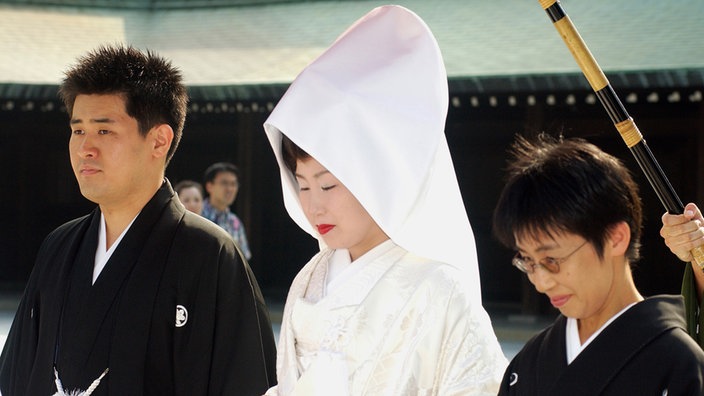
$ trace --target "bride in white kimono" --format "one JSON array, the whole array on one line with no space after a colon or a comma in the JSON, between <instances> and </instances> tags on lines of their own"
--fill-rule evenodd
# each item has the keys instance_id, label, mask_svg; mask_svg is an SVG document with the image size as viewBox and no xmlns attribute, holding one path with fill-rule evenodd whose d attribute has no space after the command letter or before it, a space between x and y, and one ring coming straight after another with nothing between
<instances>
[{"instance_id":1,"label":"bride in white kimono","mask_svg":"<svg viewBox=\"0 0 704 396\"><path fill-rule=\"evenodd\" d=\"M439 48L430 30L418 16L401 6L377 7L355 23L297 77L264 125L280 168L285 206L294 221L319 241L320 250L298 274L290 288L284 310L277 362L278 385L266 395L495 395L507 364L481 301L476 251L472 231L464 208L444 132L448 101L447 79Z\"/></svg>"}]
</instances>

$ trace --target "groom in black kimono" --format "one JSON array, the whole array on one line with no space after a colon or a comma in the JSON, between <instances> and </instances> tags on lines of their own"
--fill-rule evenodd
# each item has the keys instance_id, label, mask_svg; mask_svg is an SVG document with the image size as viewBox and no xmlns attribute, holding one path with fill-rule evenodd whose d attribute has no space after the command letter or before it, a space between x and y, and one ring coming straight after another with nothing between
<instances>
[{"instance_id":1,"label":"groom in black kimono","mask_svg":"<svg viewBox=\"0 0 704 396\"><path fill-rule=\"evenodd\" d=\"M70 116L71 134L69 149L72 166L83 196L99 205L92 213L62 225L48 236L42 245L0 359L0 390L4 396L43 396L68 394L75 390L100 395L261 395L275 383L275 346L268 314L254 275L240 256L233 239L215 224L184 209L165 177L165 169L181 138L186 112L187 94L179 71L154 53L143 53L129 46L102 47L79 60L79 64L67 72L59 92Z\"/></svg>"}]
</instances>

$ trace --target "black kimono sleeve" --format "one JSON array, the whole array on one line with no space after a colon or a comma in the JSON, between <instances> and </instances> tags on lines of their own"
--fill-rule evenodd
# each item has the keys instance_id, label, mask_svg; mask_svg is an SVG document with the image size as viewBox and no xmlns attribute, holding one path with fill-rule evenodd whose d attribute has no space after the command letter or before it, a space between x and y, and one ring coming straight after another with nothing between
<instances>
[{"instance_id":1,"label":"black kimono sleeve","mask_svg":"<svg viewBox=\"0 0 704 396\"><path fill-rule=\"evenodd\" d=\"M274 337L267 309L255 277L248 265L241 261L233 241L223 232L224 239L205 239L196 244L179 243L180 238L176 238L174 256L180 258L182 268L175 283L177 288L175 304L184 306L188 312L188 323L182 327L174 327L173 305L167 309L174 343L168 347L173 355L174 395L263 395L269 387L276 384L275 360L276 356ZM156 353L158 340L153 340L151 349ZM192 242L199 237L191 235L187 237ZM168 307L169 301L161 301ZM189 249L181 247L190 245Z\"/></svg>"},{"instance_id":2,"label":"black kimono sleeve","mask_svg":"<svg viewBox=\"0 0 704 396\"><path fill-rule=\"evenodd\" d=\"M4 395L25 395L30 384L35 388L51 390L55 387L52 367L61 298L66 285L66 275L70 264L69 259L76 251L79 238L88 223L85 217L66 223L48 235L40 247L35 264L17 310L0 359L0 391Z\"/></svg>"},{"instance_id":3,"label":"black kimono sleeve","mask_svg":"<svg viewBox=\"0 0 704 396\"><path fill-rule=\"evenodd\" d=\"M270 387L276 385L276 370L275 366L276 352L272 327L262 294L248 264L237 261L232 275L224 273L220 280L218 318L214 335L213 369L211 373L211 395L261 395ZM227 265L228 270L234 268Z\"/></svg>"},{"instance_id":4,"label":"black kimono sleeve","mask_svg":"<svg viewBox=\"0 0 704 396\"><path fill-rule=\"evenodd\" d=\"M0 392L6 395L23 394L29 381L29 375L34 364L34 358L37 350L38 336L38 322L33 316L34 301L32 297L36 292L36 281L30 281L25 289L24 295L17 310L0 359Z\"/></svg>"}]
</instances>

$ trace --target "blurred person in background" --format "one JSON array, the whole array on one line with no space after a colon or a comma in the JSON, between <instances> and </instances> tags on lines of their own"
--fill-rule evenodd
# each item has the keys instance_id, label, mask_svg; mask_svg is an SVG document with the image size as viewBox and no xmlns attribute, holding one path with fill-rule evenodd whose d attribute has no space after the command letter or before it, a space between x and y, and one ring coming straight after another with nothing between
<instances>
[{"instance_id":1,"label":"blurred person in background","mask_svg":"<svg viewBox=\"0 0 704 396\"><path fill-rule=\"evenodd\" d=\"M240 173L238 168L234 164L227 162L219 162L213 164L206 169L204 176L205 189L208 195L203 204L202 216L216 223L231 235L240 248L247 260L251 259L251 255L244 225L240 219L230 208L236 199L240 188Z\"/></svg>"},{"instance_id":2,"label":"blurred person in background","mask_svg":"<svg viewBox=\"0 0 704 396\"><path fill-rule=\"evenodd\" d=\"M174 189L179 199L189 211L201 215L203 207L203 194L204 196L203 188L201 184L192 180L182 180L175 185Z\"/></svg>"}]
</instances>

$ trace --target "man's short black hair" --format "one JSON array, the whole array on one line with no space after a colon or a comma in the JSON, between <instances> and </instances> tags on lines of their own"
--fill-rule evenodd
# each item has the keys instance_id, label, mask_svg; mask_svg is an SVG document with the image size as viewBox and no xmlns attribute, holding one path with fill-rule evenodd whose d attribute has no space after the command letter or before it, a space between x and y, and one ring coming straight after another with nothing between
<instances>
[{"instance_id":1,"label":"man's short black hair","mask_svg":"<svg viewBox=\"0 0 704 396\"><path fill-rule=\"evenodd\" d=\"M240 172L237 166L229 162L218 162L209 166L204 173L204 183L206 184L214 181L218 173L224 172L233 173L237 178L238 182L241 182Z\"/></svg>"},{"instance_id":2,"label":"man's short black hair","mask_svg":"<svg viewBox=\"0 0 704 396\"><path fill-rule=\"evenodd\" d=\"M137 120L141 134L146 135L155 125L168 124L173 129L174 137L166 159L168 165L180 141L185 121L188 98L187 90L183 84L180 71L168 61L151 51L143 52L130 46L118 45L114 46L102 46L80 58L77 65L68 70L59 89L59 94L71 117L76 96L83 94L123 95L125 101L126 113Z\"/></svg>"}]
</instances>

